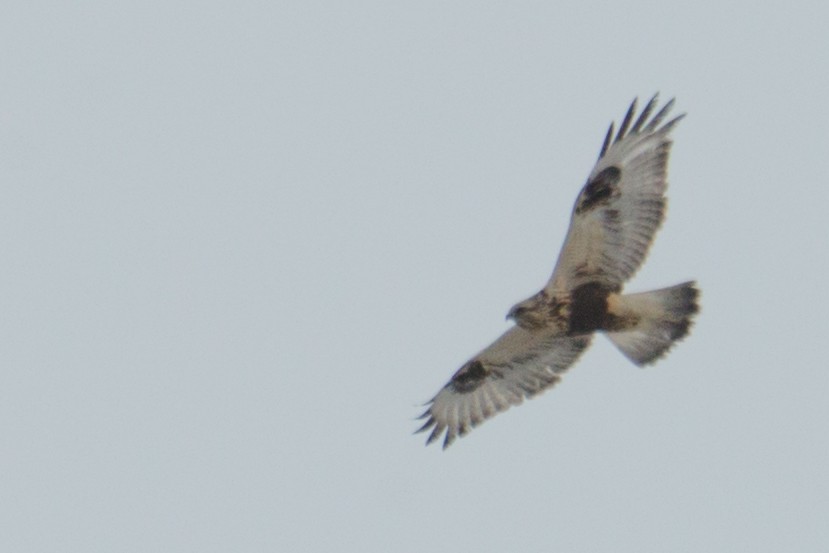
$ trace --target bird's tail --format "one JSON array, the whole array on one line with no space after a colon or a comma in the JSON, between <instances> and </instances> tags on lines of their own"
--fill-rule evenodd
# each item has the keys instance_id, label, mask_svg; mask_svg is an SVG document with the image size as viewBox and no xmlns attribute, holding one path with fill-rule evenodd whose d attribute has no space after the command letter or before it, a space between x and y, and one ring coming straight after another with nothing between
<instances>
[{"instance_id":1,"label":"bird's tail","mask_svg":"<svg viewBox=\"0 0 829 553\"><path fill-rule=\"evenodd\" d=\"M622 320L631 321L630 325L621 330L607 332L607 336L631 361L640 366L646 365L655 361L665 354L674 343L688 334L694 316L699 310L697 300L699 293L694 282L686 282L668 288L642 293L613 296L609 299L609 312Z\"/></svg>"}]
</instances>

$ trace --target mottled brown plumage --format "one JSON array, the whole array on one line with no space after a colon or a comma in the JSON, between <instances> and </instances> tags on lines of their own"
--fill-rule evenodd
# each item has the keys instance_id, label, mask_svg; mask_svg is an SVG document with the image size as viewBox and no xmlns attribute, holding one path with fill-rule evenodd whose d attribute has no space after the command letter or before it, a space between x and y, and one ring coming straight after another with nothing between
<instances>
[{"instance_id":1,"label":"mottled brown plumage","mask_svg":"<svg viewBox=\"0 0 829 553\"><path fill-rule=\"evenodd\" d=\"M667 182L667 166L671 145L670 132L685 115L680 115L663 124L673 104L673 99L651 118L658 101L655 94L635 121L636 99L631 105L614 137L614 124L610 125L597 162L575 202L568 233L551 278L542 290L514 306L507 315L517 324L460 368L430 403L422 417L427 421L418 431L432 430L427 443L433 442L445 431L444 448L489 417L552 386L589 344L594 332L604 332L629 359L641 367L658 359L677 341L688 333L693 315L698 311L697 290L693 281L646 293L622 294L622 287L643 263L655 234L664 219Z\"/></svg>"}]
</instances>

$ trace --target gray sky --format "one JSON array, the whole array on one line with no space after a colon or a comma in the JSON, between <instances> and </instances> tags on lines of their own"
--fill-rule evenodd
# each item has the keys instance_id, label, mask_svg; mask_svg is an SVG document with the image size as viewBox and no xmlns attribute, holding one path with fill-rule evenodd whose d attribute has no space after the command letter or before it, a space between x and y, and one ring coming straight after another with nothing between
<instances>
[{"instance_id":1,"label":"gray sky","mask_svg":"<svg viewBox=\"0 0 829 553\"><path fill-rule=\"evenodd\" d=\"M754 2L241 2L17 2L5 3L0 24L0 444L0 551L34 551L364 551L815 552L829 549L829 371L825 360L829 184L829 51L823 2L795 2L776 8ZM669 215L648 260L628 289L637 291L698 278L704 307L692 335L656 366L640 371L601 337L555 390L491 420L443 453L412 434L421 407L466 359L506 329L505 311L545 283L563 239L574 198L592 166L609 120L621 118L631 99L658 91L689 113L675 133Z\"/></svg>"}]
</instances>

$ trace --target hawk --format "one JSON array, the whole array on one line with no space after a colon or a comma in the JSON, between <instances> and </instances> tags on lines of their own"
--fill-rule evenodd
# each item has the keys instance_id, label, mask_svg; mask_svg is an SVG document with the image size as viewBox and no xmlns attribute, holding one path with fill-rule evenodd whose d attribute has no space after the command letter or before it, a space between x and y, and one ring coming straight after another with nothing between
<instances>
[{"instance_id":1,"label":"hawk","mask_svg":"<svg viewBox=\"0 0 829 553\"><path fill-rule=\"evenodd\" d=\"M439 439L445 430L444 449L485 420L553 386L589 345L595 332L603 332L634 365L645 366L664 356L674 343L686 336L698 309L696 284L692 281L653 291L633 294L623 293L623 286L641 265L665 216L668 160L672 143L670 133L685 115L676 116L663 124L674 104L673 98L652 117L658 102L658 93L650 100L636 119L637 99L632 102L616 134L611 122L595 165L576 200L565 241L551 277L542 290L511 308L506 317L516 324L461 367L431 401L420 419L427 419L417 433L431 429L427 445Z\"/></svg>"}]
</instances>

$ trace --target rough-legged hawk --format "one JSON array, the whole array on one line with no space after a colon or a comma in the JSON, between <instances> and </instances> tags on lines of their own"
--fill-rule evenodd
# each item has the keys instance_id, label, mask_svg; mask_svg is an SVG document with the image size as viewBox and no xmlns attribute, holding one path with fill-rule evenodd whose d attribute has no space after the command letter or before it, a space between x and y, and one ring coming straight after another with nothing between
<instances>
[{"instance_id":1,"label":"rough-legged hawk","mask_svg":"<svg viewBox=\"0 0 829 553\"><path fill-rule=\"evenodd\" d=\"M670 133L684 115L680 115L662 124L675 102L671 100L651 118L658 101L655 94L635 120L636 99L629 108L615 136L611 122L597 162L576 201L565 242L549 282L540 292L515 305L506 316L517 324L462 366L430 402L422 418L428 419L418 432L432 429L427 444L439 438L445 430L444 448L474 427L512 405L516 405L557 383L561 375L587 348L595 331L603 332L635 365L644 366L661 358L676 341L687 335L698 306L694 281L644 293L623 294L623 285L639 268L665 215L668 159L672 143Z\"/></svg>"}]
</instances>

